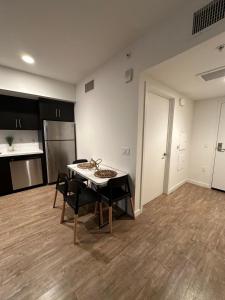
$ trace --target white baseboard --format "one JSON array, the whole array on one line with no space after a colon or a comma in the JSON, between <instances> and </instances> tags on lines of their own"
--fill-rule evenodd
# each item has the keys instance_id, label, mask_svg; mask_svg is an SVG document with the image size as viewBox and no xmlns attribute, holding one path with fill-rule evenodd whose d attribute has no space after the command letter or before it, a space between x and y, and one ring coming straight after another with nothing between
<instances>
[{"instance_id":1,"label":"white baseboard","mask_svg":"<svg viewBox=\"0 0 225 300\"><path fill-rule=\"evenodd\" d=\"M191 179L187 179L187 182L191 183L198 186L207 188L211 188L211 185L200 181L198 181Z\"/></svg>"},{"instance_id":2,"label":"white baseboard","mask_svg":"<svg viewBox=\"0 0 225 300\"><path fill-rule=\"evenodd\" d=\"M170 188L168 192L168 194L172 193L173 192L179 188L180 187L188 181L186 179L184 180Z\"/></svg>"},{"instance_id":3,"label":"white baseboard","mask_svg":"<svg viewBox=\"0 0 225 300\"><path fill-rule=\"evenodd\" d=\"M137 211L136 209L134 213L136 218L138 216L142 213L141 209L137 209Z\"/></svg>"}]
</instances>

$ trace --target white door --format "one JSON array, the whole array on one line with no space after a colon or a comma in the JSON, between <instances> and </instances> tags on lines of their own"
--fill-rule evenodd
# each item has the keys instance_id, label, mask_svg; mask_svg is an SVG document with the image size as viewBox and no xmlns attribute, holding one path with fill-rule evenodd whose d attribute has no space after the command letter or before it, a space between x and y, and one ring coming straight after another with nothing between
<instances>
[{"instance_id":1,"label":"white door","mask_svg":"<svg viewBox=\"0 0 225 300\"><path fill-rule=\"evenodd\" d=\"M146 96L145 111L144 138L143 153L142 180L142 203L145 204L162 194L164 190L164 184L165 164L166 160L167 140L168 127L169 111L169 100L157 95L148 92Z\"/></svg>"},{"instance_id":2,"label":"white door","mask_svg":"<svg viewBox=\"0 0 225 300\"><path fill-rule=\"evenodd\" d=\"M225 192L225 103L221 103L221 109L219 125L217 141L217 146L215 158L214 168L212 184L212 187L217 189L224 190Z\"/></svg>"}]
</instances>

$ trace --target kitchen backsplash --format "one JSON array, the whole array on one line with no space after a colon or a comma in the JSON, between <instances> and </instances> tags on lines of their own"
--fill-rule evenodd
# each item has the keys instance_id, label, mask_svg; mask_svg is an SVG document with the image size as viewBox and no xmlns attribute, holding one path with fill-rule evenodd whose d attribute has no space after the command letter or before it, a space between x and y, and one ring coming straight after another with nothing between
<instances>
[{"instance_id":1,"label":"kitchen backsplash","mask_svg":"<svg viewBox=\"0 0 225 300\"><path fill-rule=\"evenodd\" d=\"M38 131L32 130L0 130L0 152L4 152L8 150L8 145L5 139L8 136L13 136L14 138L13 144L15 152L16 151L34 151L40 149L42 149L42 145L39 141L38 136Z\"/></svg>"}]
</instances>

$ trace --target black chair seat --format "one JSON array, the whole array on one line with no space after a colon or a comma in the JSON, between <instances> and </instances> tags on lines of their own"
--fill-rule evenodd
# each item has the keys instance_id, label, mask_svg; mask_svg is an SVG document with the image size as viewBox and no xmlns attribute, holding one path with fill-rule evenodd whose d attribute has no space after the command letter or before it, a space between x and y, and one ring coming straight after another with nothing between
<instances>
[{"instance_id":1,"label":"black chair seat","mask_svg":"<svg viewBox=\"0 0 225 300\"><path fill-rule=\"evenodd\" d=\"M98 195L96 192L89 188L86 188L80 192L79 195L75 194L65 196L65 200L68 204L70 206L74 209L78 206L80 207L98 201Z\"/></svg>"},{"instance_id":2,"label":"black chair seat","mask_svg":"<svg viewBox=\"0 0 225 300\"><path fill-rule=\"evenodd\" d=\"M128 197L130 197L130 193L126 191L122 188L120 187L116 187L112 189L111 189L107 186L100 189L99 192L104 199L105 201L109 202L110 199L113 199L113 202L116 202Z\"/></svg>"}]
</instances>

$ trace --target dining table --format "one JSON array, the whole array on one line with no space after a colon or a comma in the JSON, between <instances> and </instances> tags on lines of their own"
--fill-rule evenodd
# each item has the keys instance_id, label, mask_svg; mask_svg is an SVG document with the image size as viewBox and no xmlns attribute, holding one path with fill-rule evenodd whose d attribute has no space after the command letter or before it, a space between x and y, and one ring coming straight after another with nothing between
<instances>
[{"instance_id":1,"label":"dining table","mask_svg":"<svg viewBox=\"0 0 225 300\"><path fill-rule=\"evenodd\" d=\"M96 168L85 169L79 168L79 163L77 164L73 164L67 165L67 169L68 168L70 172L73 172L78 174L87 179L90 186L94 186L96 190L100 189L105 186L107 186L108 181L112 178L103 178L101 178L94 175L97 170ZM128 175L128 173L104 164L101 164L98 170L109 170L115 171L117 173L115 177L112 177L116 178ZM100 216L101 220L99 224L99 228L101 228L109 224L110 228L112 225L112 220L109 221L109 223L103 223L102 210L102 206L100 206ZM125 210L127 213L127 204Z\"/></svg>"},{"instance_id":2,"label":"dining table","mask_svg":"<svg viewBox=\"0 0 225 300\"><path fill-rule=\"evenodd\" d=\"M100 178L96 176L95 177L96 168L87 169L83 169L79 168L79 164L71 164L66 167L71 171L76 173L87 179L87 180L95 185L95 186L100 187L106 186L110 178ZM99 170L105 170L105 169L114 171L118 174L113 178L123 177L122 176L128 175L128 173L115 168L109 166L104 164L101 164L99 168Z\"/></svg>"}]
</instances>

